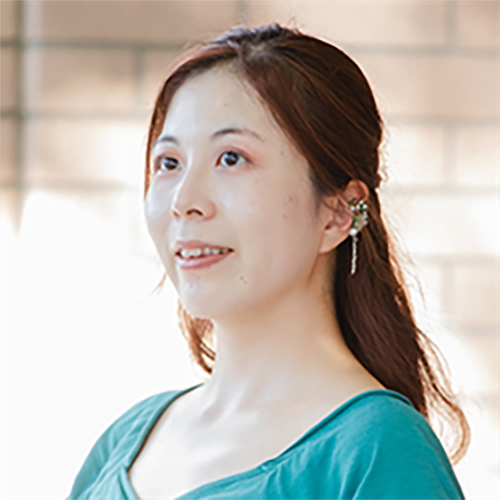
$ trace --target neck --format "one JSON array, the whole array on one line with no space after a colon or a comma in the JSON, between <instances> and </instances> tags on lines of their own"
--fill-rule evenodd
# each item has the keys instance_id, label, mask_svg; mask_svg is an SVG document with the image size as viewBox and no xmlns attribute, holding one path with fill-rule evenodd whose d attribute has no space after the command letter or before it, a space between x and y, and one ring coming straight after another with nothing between
<instances>
[{"instance_id":1,"label":"neck","mask_svg":"<svg viewBox=\"0 0 500 500\"><path fill-rule=\"evenodd\" d=\"M213 412L232 413L283 404L289 401L301 401L313 393L331 393L333 388L343 384L348 385L363 369L343 341L330 300L321 287L310 284L290 291L272 301L268 300L257 308L214 321L216 344L216 360L210 380L204 386L204 399Z\"/></svg>"}]
</instances>

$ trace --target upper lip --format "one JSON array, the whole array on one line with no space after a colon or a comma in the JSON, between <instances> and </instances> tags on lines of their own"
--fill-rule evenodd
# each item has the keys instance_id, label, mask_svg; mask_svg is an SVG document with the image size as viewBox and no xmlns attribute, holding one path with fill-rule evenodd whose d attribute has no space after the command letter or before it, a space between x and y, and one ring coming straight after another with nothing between
<instances>
[{"instance_id":1,"label":"upper lip","mask_svg":"<svg viewBox=\"0 0 500 500\"><path fill-rule=\"evenodd\" d=\"M199 240L176 240L174 247L174 254L178 255L177 254L183 249L205 248L205 247L218 249L229 248L233 250L231 247L218 245L206 242Z\"/></svg>"}]
</instances>

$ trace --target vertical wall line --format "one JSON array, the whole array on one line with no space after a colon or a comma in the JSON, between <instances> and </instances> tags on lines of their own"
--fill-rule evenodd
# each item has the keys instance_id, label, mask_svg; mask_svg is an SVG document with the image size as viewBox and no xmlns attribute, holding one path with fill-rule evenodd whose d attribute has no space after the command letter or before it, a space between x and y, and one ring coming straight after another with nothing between
<instances>
[{"instance_id":1,"label":"vertical wall line","mask_svg":"<svg viewBox=\"0 0 500 500\"><path fill-rule=\"evenodd\" d=\"M14 185L15 191L13 211L13 226L16 233L20 232L26 196L25 167L25 154L24 150L26 129L24 79L25 43L24 44L25 6L25 0L21 0L15 3L16 28L15 43L16 50L15 55L14 70L15 92L15 134L14 157Z\"/></svg>"},{"instance_id":2,"label":"vertical wall line","mask_svg":"<svg viewBox=\"0 0 500 500\"><path fill-rule=\"evenodd\" d=\"M446 41L445 46L448 52L451 53L455 52L457 50L458 30L457 22L458 16L458 2L455 0L448 0L447 4L446 15Z\"/></svg>"},{"instance_id":3,"label":"vertical wall line","mask_svg":"<svg viewBox=\"0 0 500 500\"><path fill-rule=\"evenodd\" d=\"M445 139L443 165L443 181L445 185L454 184L456 180L455 178L456 162L456 147L457 125L455 118L445 125ZM445 46L448 53L453 53L457 51L458 31L458 2L454 0L448 0L446 14L446 42Z\"/></svg>"}]
</instances>

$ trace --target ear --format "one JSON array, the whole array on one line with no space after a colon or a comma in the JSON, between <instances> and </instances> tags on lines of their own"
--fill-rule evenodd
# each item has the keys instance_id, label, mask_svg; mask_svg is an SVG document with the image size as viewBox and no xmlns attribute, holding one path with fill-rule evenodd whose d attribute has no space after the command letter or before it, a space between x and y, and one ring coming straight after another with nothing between
<instances>
[{"instance_id":1,"label":"ear","mask_svg":"<svg viewBox=\"0 0 500 500\"><path fill-rule=\"evenodd\" d=\"M322 239L319 251L321 253L326 253L334 249L348 237L350 229L352 225L353 214L349 206L348 202L354 198L357 202L368 199L369 194L369 190L363 182L358 180L351 180L348 184L343 192L325 199L326 205L324 219L326 222L324 226Z\"/></svg>"}]
</instances>

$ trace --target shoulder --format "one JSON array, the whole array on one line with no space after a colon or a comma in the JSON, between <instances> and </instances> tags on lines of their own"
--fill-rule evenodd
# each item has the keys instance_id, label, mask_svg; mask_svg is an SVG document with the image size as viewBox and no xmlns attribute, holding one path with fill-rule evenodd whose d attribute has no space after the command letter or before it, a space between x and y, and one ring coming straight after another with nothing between
<instances>
[{"instance_id":1,"label":"shoulder","mask_svg":"<svg viewBox=\"0 0 500 500\"><path fill-rule=\"evenodd\" d=\"M426 420L413 406L407 398L393 391L381 390L369 392L353 399L340 413L335 428L335 444L331 450L335 472L341 476L344 490L342 494L349 498L463 498L463 494L445 451L438 438Z\"/></svg>"},{"instance_id":2,"label":"shoulder","mask_svg":"<svg viewBox=\"0 0 500 500\"><path fill-rule=\"evenodd\" d=\"M104 432L95 443L92 453L98 452L103 455L109 455L114 448L126 437L139 433L157 412L171 399L180 391L167 391L146 398L135 404L115 420Z\"/></svg>"},{"instance_id":3,"label":"shoulder","mask_svg":"<svg viewBox=\"0 0 500 500\"><path fill-rule=\"evenodd\" d=\"M84 498L85 491L92 485L103 469L119 456L123 459L135 444L139 435L161 409L172 399L182 391L167 391L146 398L135 404L115 420L103 433L97 440L91 449L75 479L69 499Z\"/></svg>"},{"instance_id":4,"label":"shoulder","mask_svg":"<svg viewBox=\"0 0 500 500\"><path fill-rule=\"evenodd\" d=\"M393 445L402 441L412 442L425 448L429 446L442 449L440 442L425 418L417 411L406 397L393 391L385 390L375 390L359 395L348 403L339 416L339 426L343 431L343 437L364 447L368 446L372 447Z\"/></svg>"}]
</instances>

